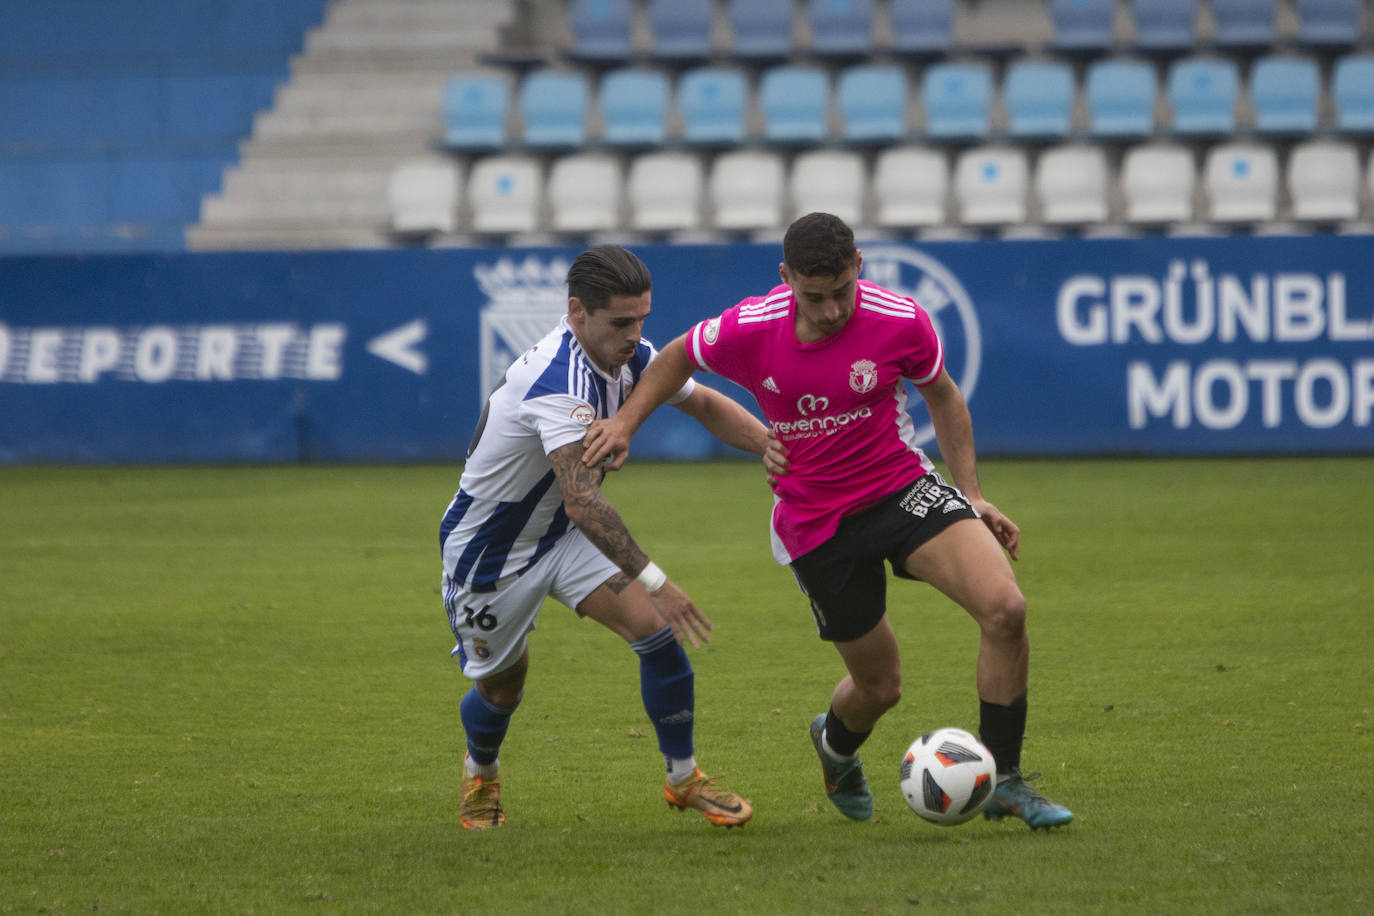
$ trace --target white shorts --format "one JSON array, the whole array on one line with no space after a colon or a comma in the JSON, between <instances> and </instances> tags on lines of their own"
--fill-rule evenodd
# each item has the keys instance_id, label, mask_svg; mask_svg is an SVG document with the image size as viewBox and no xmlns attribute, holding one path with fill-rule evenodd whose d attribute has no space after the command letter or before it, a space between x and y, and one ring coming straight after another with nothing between
<instances>
[{"instance_id":1,"label":"white shorts","mask_svg":"<svg viewBox=\"0 0 1374 916\"><path fill-rule=\"evenodd\" d=\"M523 653L527 636L535 627L535 618L545 598L552 597L572 609L620 570L577 529L571 529L524 574L498 586L498 590L475 593L453 582L447 572L443 575L442 586L448 618L457 643L451 654L459 658L464 675L474 680L495 674L517 661ZM445 567L451 566L446 555Z\"/></svg>"}]
</instances>

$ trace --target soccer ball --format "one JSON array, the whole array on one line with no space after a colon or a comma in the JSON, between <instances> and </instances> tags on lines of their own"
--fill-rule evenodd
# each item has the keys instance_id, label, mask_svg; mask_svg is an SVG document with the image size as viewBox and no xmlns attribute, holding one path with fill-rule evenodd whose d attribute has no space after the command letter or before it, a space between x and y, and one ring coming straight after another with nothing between
<instances>
[{"instance_id":1,"label":"soccer ball","mask_svg":"<svg viewBox=\"0 0 1374 916\"><path fill-rule=\"evenodd\" d=\"M958 728L946 727L929 732L912 743L903 758L900 774L900 786L907 803L921 818L941 826L951 826L964 823L978 814L991 796L996 784L995 762L990 752L974 735Z\"/></svg>"}]
</instances>

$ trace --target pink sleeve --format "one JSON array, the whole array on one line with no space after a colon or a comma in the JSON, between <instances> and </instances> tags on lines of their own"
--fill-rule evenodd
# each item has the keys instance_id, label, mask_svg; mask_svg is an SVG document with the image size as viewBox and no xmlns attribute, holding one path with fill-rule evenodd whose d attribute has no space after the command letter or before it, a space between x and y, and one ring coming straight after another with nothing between
<instances>
[{"instance_id":1,"label":"pink sleeve","mask_svg":"<svg viewBox=\"0 0 1374 916\"><path fill-rule=\"evenodd\" d=\"M927 313L918 304L917 309L911 348L903 362L902 369L903 375L919 387L931 384L939 375L944 365L942 344Z\"/></svg>"},{"instance_id":2,"label":"pink sleeve","mask_svg":"<svg viewBox=\"0 0 1374 916\"><path fill-rule=\"evenodd\" d=\"M686 339L687 356L695 368L730 378L734 367L738 338L738 305L717 316L700 322L688 331Z\"/></svg>"}]
</instances>

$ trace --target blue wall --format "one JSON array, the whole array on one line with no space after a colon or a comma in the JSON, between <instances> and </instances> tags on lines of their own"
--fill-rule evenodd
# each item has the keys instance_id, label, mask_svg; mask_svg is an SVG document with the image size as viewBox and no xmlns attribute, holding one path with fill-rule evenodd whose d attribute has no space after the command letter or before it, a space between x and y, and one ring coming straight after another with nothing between
<instances>
[{"instance_id":1,"label":"blue wall","mask_svg":"<svg viewBox=\"0 0 1374 916\"><path fill-rule=\"evenodd\" d=\"M562 275L578 248L0 258L0 463L460 461L487 388L517 351L553 324L565 303ZM913 295L931 311L945 340L950 370L969 396L981 454L1177 454L1374 452L1374 242L1364 237L866 243L865 276ZM777 245L637 247L656 276L649 339L663 343L704 318L776 283ZM663 410L635 441L638 458L700 458L733 453L672 410Z\"/></svg>"}]
</instances>

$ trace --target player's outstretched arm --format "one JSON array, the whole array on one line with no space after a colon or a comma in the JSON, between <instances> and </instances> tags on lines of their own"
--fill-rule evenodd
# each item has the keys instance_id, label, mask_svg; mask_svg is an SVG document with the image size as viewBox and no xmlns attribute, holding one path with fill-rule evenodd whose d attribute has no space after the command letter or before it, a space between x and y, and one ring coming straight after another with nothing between
<instances>
[{"instance_id":1,"label":"player's outstretched arm","mask_svg":"<svg viewBox=\"0 0 1374 916\"><path fill-rule=\"evenodd\" d=\"M1013 560L1019 558L1020 530L1014 522L983 497L977 473L971 417L965 400L953 379L943 369L935 381L919 389L928 407L941 455L949 469L956 485L974 505L985 523Z\"/></svg>"},{"instance_id":2,"label":"player's outstretched arm","mask_svg":"<svg viewBox=\"0 0 1374 916\"><path fill-rule=\"evenodd\" d=\"M612 471L622 466L627 458L630 440L649 415L682 388L692 374L693 368L686 354L684 335L674 340L661 350L644 372L634 390L613 417L593 424L582 443L585 449L581 462L588 468L598 468L605 459L612 458L606 468Z\"/></svg>"},{"instance_id":3,"label":"player's outstretched arm","mask_svg":"<svg viewBox=\"0 0 1374 916\"><path fill-rule=\"evenodd\" d=\"M705 385L698 384L687 398L674 406L695 419L714 436L732 447L763 457L769 445L769 429L736 401L724 394Z\"/></svg>"},{"instance_id":4,"label":"player's outstretched arm","mask_svg":"<svg viewBox=\"0 0 1374 916\"><path fill-rule=\"evenodd\" d=\"M554 450L549 456L564 497L564 506L569 518L605 556L613 562L629 577L644 582L641 576L649 570L662 574L635 541L618 512L601 491L602 472L587 467L582 463L583 447L580 443L572 443ZM702 641L709 642L710 621L672 581L664 578L653 587L645 583L656 608L681 642L685 640L698 648Z\"/></svg>"}]
</instances>

